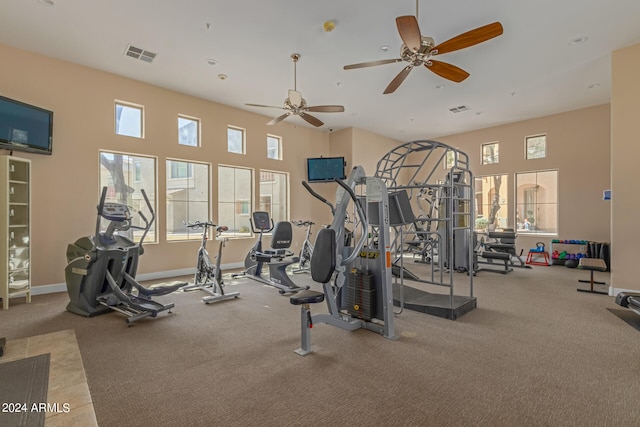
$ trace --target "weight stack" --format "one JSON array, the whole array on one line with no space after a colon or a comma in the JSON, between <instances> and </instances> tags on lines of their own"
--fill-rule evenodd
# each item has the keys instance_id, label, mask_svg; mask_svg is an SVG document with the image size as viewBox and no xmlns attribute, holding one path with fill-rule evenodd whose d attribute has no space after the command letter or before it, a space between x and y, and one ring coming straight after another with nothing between
<instances>
[{"instance_id":1,"label":"weight stack","mask_svg":"<svg viewBox=\"0 0 640 427\"><path fill-rule=\"evenodd\" d=\"M365 272L356 270L351 272L348 277L347 290L347 311L351 316L368 321L375 317L376 313L375 286L373 275Z\"/></svg>"}]
</instances>

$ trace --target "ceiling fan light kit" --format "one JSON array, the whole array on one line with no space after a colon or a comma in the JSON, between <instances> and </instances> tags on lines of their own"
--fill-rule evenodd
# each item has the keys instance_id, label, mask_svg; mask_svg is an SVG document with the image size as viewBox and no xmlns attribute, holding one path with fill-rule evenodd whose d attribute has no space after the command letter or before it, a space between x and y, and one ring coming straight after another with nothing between
<instances>
[{"instance_id":1,"label":"ceiling fan light kit","mask_svg":"<svg viewBox=\"0 0 640 427\"><path fill-rule=\"evenodd\" d=\"M400 58L385 60L380 60L348 65L343 67L346 70L361 68L400 62L406 62L410 65L405 66L388 85L383 93L388 94L395 92L412 70L415 67L423 66L443 78L459 83L469 77L469 73L454 65L433 59L434 56L470 47L503 34L503 27L498 21L463 33L436 46L434 39L430 37L422 36L417 20L417 3L416 6L416 16L401 16L396 18L396 23L399 34L403 42L400 51Z\"/></svg>"},{"instance_id":2,"label":"ceiling fan light kit","mask_svg":"<svg viewBox=\"0 0 640 427\"><path fill-rule=\"evenodd\" d=\"M301 55L297 53L293 53L290 58L294 64L294 89L288 90L288 96L284 101L284 106L282 107L248 103L244 104L248 106L270 108L276 108L286 110L286 112L268 122L267 125L274 125L292 115L297 115L310 124L314 126L319 127L325 124L320 120L307 112L320 112L325 113L340 112L344 112L344 107L341 105L328 105L308 106L306 101L302 96L301 92L297 92L297 72L296 65Z\"/></svg>"}]
</instances>

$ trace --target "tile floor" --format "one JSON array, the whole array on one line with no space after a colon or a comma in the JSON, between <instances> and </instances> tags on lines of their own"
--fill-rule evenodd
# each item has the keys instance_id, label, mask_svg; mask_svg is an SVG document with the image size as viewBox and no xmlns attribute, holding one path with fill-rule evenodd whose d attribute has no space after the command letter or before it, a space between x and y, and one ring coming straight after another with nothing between
<instances>
[{"instance_id":1,"label":"tile floor","mask_svg":"<svg viewBox=\"0 0 640 427\"><path fill-rule=\"evenodd\" d=\"M45 427L72 426L90 427L98 425L96 419L81 357L74 330L66 330L22 339L7 341L4 351L4 356L0 358L0 364L42 354L50 353L50 364L47 403L57 403L61 409L66 402L70 408L69 412L50 412L45 415Z\"/></svg>"}]
</instances>

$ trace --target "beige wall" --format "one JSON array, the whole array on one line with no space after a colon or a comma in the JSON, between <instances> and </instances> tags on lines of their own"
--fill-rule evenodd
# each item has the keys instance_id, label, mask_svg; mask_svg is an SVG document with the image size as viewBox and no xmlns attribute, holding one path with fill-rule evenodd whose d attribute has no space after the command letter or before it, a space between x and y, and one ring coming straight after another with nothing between
<instances>
[{"instance_id":1,"label":"beige wall","mask_svg":"<svg viewBox=\"0 0 640 427\"><path fill-rule=\"evenodd\" d=\"M559 212L559 237L522 236L517 239L517 246L526 252L539 241L545 242L548 249L552 238L589 240L604 242L610 242L610 203L602 200L602 191L610 187L610 105L606 104L593 107L455 135L437 138L437 140L466 152L470 158L471 168L475 176L508 174L511 204L508 208L512 227L515 216L515 173L544 170L558 170ZM524 137L547 134L547 157L543 159L525 160ZM499 142L499 164L481 165L481 143Z\"/></svg>"},{"instance_id":2,"label":"beige wall","mask_svg":"<svg viewBox=\"0 0 640 427\"><path fill-rule=\"evenodd\" d=\"M306 178L306 157L330 153L329 133L297 125L295 119L270 127L266 126L268 117L247 112L106 73L0 45L0 56L12 66L0 68L0 94L54 111L53 156L47 156L15 152L16 156L32 159L33 179L32 208L33 286L64 282L65 254L67 244L94 231L96 210L99 194L99 168L98 153L100 149L156 156L158 174L157 225L160 244L148 245L140 266L141 273L188 268L193 265L198 242L165 242L165 196L166 158L211 162L213 168L212 207L215 222L217 201L217 163L255 168L255 188L257 193L260 168L289 173L291 186L291 218L310 218L320 223L327 222L328 209L317 209L299 183ZM145 139L139 139L114 135L114 99L145 106ZM197 148L178 145L177 120L178 113L200 118L202 129L202 147ZM239 155L226 152L227 124L247 129L247 155ZM223 259L224 263L241 262L253 243L253 238L229 242ZM266 158L266 133L283 137L283 161Z\"/></svg>"},{"instance_id":3,"label":"beige wall","mask_svg":"<svg viewBox=\"0 0 640 427\"><path fill-rule=\"evenodd\" d=\"M159 244L149 245L140 265L140 273L190 268L198 242L165 242L165 159L169 158L209 162L213 165L212 202L214 222L217 203L217 163L255 168L257 193L260 168L290 173L291 186L290 217L294 219L311 219L322 225L330 221L329 211L305 192L299 183L306 178L306 157L345 156L348 171L355 165L361 165L373 176L378 159L395 146L407 141L396 141L359 129L347 129L330 133L297 125L296 120L285 121L274 127L265 126L269 118L110 74L0 45L0 55L13 66L0 68L0 94L54 111L54 154L50 156L15 153L33 160L33 285L64 283L65 251L67 244L82 236L92 234L95 222L95 208L99 192L98 153L100 149L155 156L158 163L158 226ZM603 190L610 187L610 109L608 104L585 109L436 139L468 153L475 176L508 173L513 190L513 174L518 171L560 169L560 238L610 241L610 204L601 200ZM115 99L145 105L146 137L142 140L114 135L114 103ZM198 148L177 145L177 114L201 118L203 147ZM549 157L533 161L524 161L524 136L547 133ZM238 126L247 130L247 155L229 154L226 149L226 125ZM242 239L230 242L226 249L223 263L241 262L255 240ZM500 141L500 164L480 166L480 143ZM283 137L283 161L266 159L266 133ZM314 184L313 188L332 202L336 189L330 184ZM519 239L519 247L527 249L543 238ZM638 132L631 127L622 139L628 144ZM296 229L296 240L301 241L303 230ZM630 239L621 236L618 244L624 249L621 242ZM637 170L630 166L619 173ZM623 183L634 182L625 176ZM615 191L633 193L622 188ZM622 161L634 162L626 156ZM629 96L629 106L635 97Z\"/></svg>"},{"instance_id":4,"label":"beige wall","mask_svg":"<svg viewBox=\"0 0 640 427\"><path fill-rule=\"evenodd\" d=\"M638 186L640 182L640 109L637 104L640 99L640 87L637 72L640 67L640 44L612 52L612 72L611 121L612 127L611 150L611 179L612 185L611 220L612 287L616 289L627 289L640 290L640 282L635 265L638 260L637 238L638 238L638 218L640 211L640 200Z\"/></svg>"}]
</instances>

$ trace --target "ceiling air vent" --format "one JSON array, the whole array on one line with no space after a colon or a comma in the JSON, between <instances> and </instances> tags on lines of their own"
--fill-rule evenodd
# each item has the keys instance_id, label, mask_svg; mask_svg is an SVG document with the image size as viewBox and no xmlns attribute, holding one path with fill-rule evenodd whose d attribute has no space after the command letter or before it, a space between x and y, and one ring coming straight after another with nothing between
<instances>
[{"instance_id":1,"label":"ceiling air vent","mask_svg":"<svg viewBox=\"0 0 640 427\"><path fill-rule=\"evenodd\" d=\"M153 62L157 54L157 53L152 52L130 45L128 45L124 55L149 63Z\"/></svg>"},{"instance_id":2,"label":"ceiling air vent","mask_svg":"<svg viewBox=\"0 0 640 427\"><path fill-rule=\"evenodd\" d=\"M449 111L453 113L457 113L469 110L469 107L462 105L463 106L453 107L455 108L450 108Z\"/></svg>"}]
</instances>

